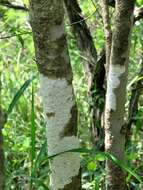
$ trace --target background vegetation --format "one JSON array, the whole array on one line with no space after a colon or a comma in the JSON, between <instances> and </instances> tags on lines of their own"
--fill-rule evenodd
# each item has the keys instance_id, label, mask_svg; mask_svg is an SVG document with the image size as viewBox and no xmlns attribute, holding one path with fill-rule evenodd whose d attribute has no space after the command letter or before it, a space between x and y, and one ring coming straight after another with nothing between
<instances>
[{"instance_id":1,"label":"background vegetation","mask_svg":"<svg viewBox=\"0 0 143 190\"><path fill-rule=\"evenodd\" d=\"M47 156L46 137L46 130L40 97L38 95L38 88L39 88L37 67L35 62L32 35L27 12L7 8L1 5L0 8L0 62L1 88L1 104L4 110L8 112L8 119L3 131L4 136L4 140L6 175L6 190L13 190L11 189L21 190L28 189L30 183L31 185L31 189L37 189L39 190L48 189L49 183L48 177L49 169ZM66 26L69 49L74 77L74 85L79 112L79 120L78 124L79 130L79 136L83 153L86 148L91 149L92 145L90 137L90 121L89 106L87 92L87 86L86 79L81 61L81 57L76 45L75 40L71 32L68 20L66 18ZM128 167L139 176L143 181L143 97L141 94L138 105L139 105L132 131L131 142L126 152L126 156L128 161ZM133 32L130 57L129 78L127 92L128 93L126 105L126 111L128 111L129 103L131 96L131 91L138 78L138 74L143 64L143 20L136 22ZM83 188L90 190L96 189L97 190L101 188L105 177L104 166L105 157L101 154L88 154L84 153L80 155L83 169ZM79 0L80 4L87 22L93 35L96 48L99 52L102 50L104 42L103 32L101 16L99 12L98 4L93 4L92 0ZM130 189L142 189L141 183L129 172L127 176L127 182ZM19 0L11 2L28 6L28 0ZM143 4L143 0L137 0L137 6L139 7ZM33 80L28 80L33 78Z\"/></svg>"}]
</instances>

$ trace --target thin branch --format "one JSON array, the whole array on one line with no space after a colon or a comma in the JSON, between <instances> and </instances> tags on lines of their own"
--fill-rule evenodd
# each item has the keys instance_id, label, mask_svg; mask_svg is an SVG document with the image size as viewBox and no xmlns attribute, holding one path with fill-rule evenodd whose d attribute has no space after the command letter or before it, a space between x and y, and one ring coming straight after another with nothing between
<instances>
[{"instance_id":1,"label":"thin branch","mask_svg":"<svg viewBox=\"0 0 143 190\"><path fill-rule=\"evenodd\" d=\"M93 12L93 13L88 16L87 17L75 22L72 22L71 24L65 25L67 26L71 26L77 24L78 24L87 20L94 15L96 11ZM80 16L81 16L81 15L80 14Z\"/></svg>"},{"instance_id":2,"label":"thin branch","mask_svg":"<svg viewBox=\"0 0 143 190\"><path fill-rule=\"evenodd\" d=\"M32 34L32 31L28 32L25 32L17 34L6 36L1 36L0 39L8 39L14 37L25 35L30 34Z\"/></svg>"},{"instance_id":3,"label":"thin branch","mask_svg":"<svg viewBox=\"0 0 143 190\"><path fill-rule=\"evenodd\" d=\"M8 1L4 1L2 0L0 3L1 7L2 6L16 10L29 11L27 7L25 6L17 5L13 4Z\"/></svg>"}]
</instances>

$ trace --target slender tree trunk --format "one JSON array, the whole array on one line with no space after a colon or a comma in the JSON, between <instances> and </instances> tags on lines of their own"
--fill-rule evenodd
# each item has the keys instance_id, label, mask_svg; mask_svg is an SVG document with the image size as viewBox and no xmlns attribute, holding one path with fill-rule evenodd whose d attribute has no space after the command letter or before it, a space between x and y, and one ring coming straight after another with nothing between
<instances>
[{"instance_id":1,"label":"slender tree trunk","mask_svg":"<svg viewBox=\"0 0 143 190\"><path fill-rule=\"evenodd\" d=\"M30 15L34 41L36 53L36 59L40 74L40 91L43 101L43 105L46 119L47 123L47 131L48 153L50 156L79 147L79 142L77 136L77 109L75 99L73 92L72 81L72 73L64 29L64 17L63 0L30 0ZM81 190L80 169L80 159L78 153L67 152L69 153L63 153L53 158L50 162L51 173L50 178L51 190Z\"/></svg>"},{"instance_id":2,"label":"slender tree trunk","mask_svg":"<svg viewBox=\"0 0 143 190\"><path fill-rule=\"evenodd\" d=\"M77 43L77 45L81 53L82 57L86 57L86 60L82 60L87 79L88 85L88 97L90 106L91 122L91 139L94 146L98 146L96 145L99 144L100 140L102 141L101 137L103 132L100 131L102 131L101 126L101 116L103 112L104 108L104 98L105 90L103 86L104 82L105 71L104 66L105 60L105 56L101 56L101 57L97 62L97 54L93 39L90 31L82 14L82 11L79 5L77 0L64 0L66 9L67 11L71 26L74 35ZM99 100L103 100L102 102Z\"/></svg>"},{"instance_id":3,"label":"slender tree trunk","mask_svg":"<svg viewBox=\"0 0 143 190\"><path fill-rule=\"evenodd\" d=\"M105 112L105 149L119 159L124 160L125 135L124 129L124 121L126 90L127 77L128 67L128 62L130 43L130 38L131 30L133 23L133 13L135 1L133 0L116 0L115 10L115 19L113 35L111 53L109 72L107 83L106 105ZM125 175L123 171L119 167L115 165L110 161L108 159L106 166L107 177L106 184L107 184L106 189L109 190L125 190L126 188L125 179Z\"/></svg>"}]
</instances>

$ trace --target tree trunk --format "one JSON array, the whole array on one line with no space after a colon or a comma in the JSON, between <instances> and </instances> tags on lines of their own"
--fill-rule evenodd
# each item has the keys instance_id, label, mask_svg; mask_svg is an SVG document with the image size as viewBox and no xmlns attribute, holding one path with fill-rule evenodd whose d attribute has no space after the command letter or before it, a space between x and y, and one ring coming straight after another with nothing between
<instances>
[{"instance_id":1,"label":"tree trunk","mask_svg":"<svg viewBox=\"0 0 143 190\"><path fill-rule=\"evenodd\" d=\"M105 45L106 59L106 76L108 76L109 67L110 63L111 45L112 34L111 29L110 19L109 12L109 4L108 6L109 0L101 0L102 15L104 28Z\"/></svg>"},{"instance_id":2,"label":"tree trunk","mask_svg":"<svg viewBox=\"0 0 143 190\"><path fill-rule=\"evenodd\" d=\"M80 167L80 159L78 154L70 152L62 153L62 152L77 148L79 147L79 142L77 136L77 110L72 84L72 73L64 29L64 17L63 0L31 0L30 5L30 15L36 54L36 59L38 67L40 74L40 93L42 97L44 110L47 123L47 132L48 152L49 156L59 154L50 161L50 167L51 171L50 180L51 190L81 190Z\"/></svg>"},{"instance_id":3,"label":"tree trunk","mask_svg":"<svg viewBox=\"0 0 143 190\"><path fill-rule=\"evenodd\" d=\"M82 11L79 5L77 0L64 0L65 6L67 11L71 26L73 34L74 34L77 44L78 47L82 55L82 56L86 58L86 60L82 60L87 80L88 86L88 96L90 108L91 122L91 127L90 125L91 132L91 136L92 144L97 147L101 148L100 143L103 139L103 133L101 127L101 116L103 112L104 108L104 101L105 90L103 86L104 84L105 68L104 70L105 57L101 56L100 60L97 61L97 54L93 39L91 33L85 20L82 14ZM103 101L99 101L102 99Z\"/></svg>"},{"instance_id":4,"label":"tree trunk","mask_svg":"<svg viewBox=\"0 0 143 190\"><path fill-rule=\"evenodd\" d=\"M130 42L130 38L131 30L133 22L133 13L135 1L133 0L116 0L115 10L115 21L113 35L111 53L109 72L107 83L106 105L105 112L105 147L106 151L112 154L120 160L124 160L125 133L123 129L124 129L124 116L125 110L126 88L127 78L128 66L128 62ZM106 189L109 190L116 190L114 189L122 190L126 189L125 179L125 175L123 171L117 166L112 162L108 160L106 166L107 178L106 185L107 183Z\"/></svg>"}]
</instances>

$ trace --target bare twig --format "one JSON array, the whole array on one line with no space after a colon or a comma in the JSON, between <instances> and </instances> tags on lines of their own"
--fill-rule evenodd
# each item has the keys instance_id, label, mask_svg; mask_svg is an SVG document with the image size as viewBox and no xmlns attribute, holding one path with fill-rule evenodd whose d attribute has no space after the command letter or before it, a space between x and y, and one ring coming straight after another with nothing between
<instances>
[{"instance_id":1,"label":"bare twig","mask_svg":"<svg viewBox=\"0 0 143 190\"><path fill-rule=\"evenodd\" d=\"M94 12L85 18L84 18L80 20L67 25L65 26L71 26L77 24L78 24L87 20L94 15L96 11L94 11ZM80 17L82 17L81 14Z\"/></svg>"},{"instance_id":2,"label":"bare twig","mask_svg":"<svg viewBox=\"0 0 143 190\"><path fill-rule=\"evenodd\" d=\"M17 5L13 4L8 1L3 0L5 1L1 0L0 3L1 7L2 6L16 10L28 11L28 8L25 6Z\"/></svg>"},{"instance_id":3,"label":"bare twig","mask_svg":"<svg viewBox=\"0 0 143 190\"><path fill-rule=\"evenodd\" d=\"M7 36L1 36L0 39L8 39L13 37L25 35L30 34L32 34L32 31L28 32L25 32L11 35Z\"/></svg>"}]
</instances>

